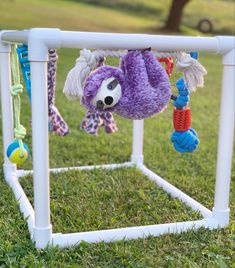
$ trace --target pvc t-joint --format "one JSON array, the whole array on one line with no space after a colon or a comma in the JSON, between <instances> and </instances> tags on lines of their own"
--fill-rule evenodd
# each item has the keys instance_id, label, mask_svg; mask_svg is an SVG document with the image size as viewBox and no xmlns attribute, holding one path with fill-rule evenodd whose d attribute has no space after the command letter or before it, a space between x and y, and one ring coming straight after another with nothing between
<instances>
[{"instance_id":1,"label":"pvc t-joint","mask_svg":"<svg viewBox=\"0 0 235 268\"><path fill-rule=\"evenodd\" d=\"M233 36L216 36L218 43L218 48L217 53L221 54L222 55L223 55L235 48L235 37Z\"/></svg>"},{"instance_id":2,"label":"pvc t-joint","mask_svg":"<svg viewBox=\"0 0 235 268\"><path fill-rule=\"evenodd\" d=\"M142 165L144 161L144 159L143 155L137 155L137 156L132 154L131 157L131 161L133 164L139 166L137 165Z\"/></svg>"},{"instance_id":3,"label":"pvc t-joint","mask_svg":"<svg viewBox=\"0 0 235 268\"><path fill-rule=\"evenodd\" d=\"M233 36L216 36L218 43L218 48L217 53L223 55L223 65L227 65L234 66L235 64L235 37Z\"/></svg>"},{"instance_id":4,"label":"pvc t-joint","mask_svg":"<svg viewBox=\"0 0 235 268\"><path fill-rule=\"evenodd\" d=\"M230 210L229 209L223 210L218 210L214 208L213 207L212 213L213 211L213 218L218 222L218 226L222 228L228 226L229 224L229 214Z\"/></svg>"},{"instance_id":5,"label":"pvc t-joint","mask_svg":"<svg viewBox=\"0 0 235 268\"><path fill-rule=\"evenodd\" d=\"M39 249L43 249L50 245L51 245L52 237L52 227L50 224L49 226L45 228L41 228L35 227L33 229L33 239L37 248Z\"/></svg>"},{"instance_id":6,"label":"pvc t-joint","mask_svg":"<svg viewBox=\"0 0 235 268\"><path fill-rule=\"evenodd\" d=\"M223 65L230 66L235 66L235 48L234 48L228 52L227 53L223 55L223 59L222 61Z\"/></svg>"},{"instance_id":7,"label":"pvc t-joint","mask_svg":"<svg viewBox=\"0 0 235 268\"><path fill-rule=\"evenodd\" d=\"M28 57L29 61L39 62L42 61L48 61L48 49L56 49L61 47L61 33L59 29L41 28L33 28L29 30L28 35Z\"/></svg>"}]
</instances>

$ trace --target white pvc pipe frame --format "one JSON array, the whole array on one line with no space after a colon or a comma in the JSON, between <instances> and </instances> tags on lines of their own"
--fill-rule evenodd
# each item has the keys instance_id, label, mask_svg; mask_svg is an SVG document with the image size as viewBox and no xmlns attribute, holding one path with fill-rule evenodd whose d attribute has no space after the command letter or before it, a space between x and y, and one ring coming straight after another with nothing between
<instances>
[{"instance_id":1,"label":"white pvc pipe frame","mask_svg":"<svg viewBox=\"0 0 235 268\"><path fill-rule=\"evenodd\" d=\"M62 31L55 29L34 28L26 31L0 31L0 71L2 114L4 158L4 171L5 179L13 190L19 204L24 217L27 221L31 237L35 243L37 248L44 248L48 245L57 245L61 247L66 247L76 245L82 241L93 242L105 241L110 242L125 239L134 239L146 237L151 235L156 236L166 233L178 233L192 229L197 229L201 227L205 227L210 229L227 226L229 222L229 196L234 128L234 113L235 87L234 83L235 63L235 38L228 36L206 37L164 36L152 35L81 32ZM131 162L107 165L49 169L48 125L47 104L47 65L49 48L83 48L106 49L141 49L150 47L160 52L173 51L206 51L223 55L223 72L218 149L214 207L212 211L208 209L148 169L143 163L143 120L133 122L133 144ZM72 169L86 170L97 168L112 168L135 166L172 196L176 197L188 205L194 210L199 211L205 217L201 220L133 227L121 228L106 230L83 232L69 234L53 233L50 218L49 171L62 172ZM31 70L32 102L33 154L33 171L17 170L16 166L10 163L5 154L7 147L13 138L12 106L10 93L11 81L10 63L9 59L10 51L10 43L28 43ZM34 182L34 210L18 181L19 177L33 172Z\"/></svg>"}]
</instances>

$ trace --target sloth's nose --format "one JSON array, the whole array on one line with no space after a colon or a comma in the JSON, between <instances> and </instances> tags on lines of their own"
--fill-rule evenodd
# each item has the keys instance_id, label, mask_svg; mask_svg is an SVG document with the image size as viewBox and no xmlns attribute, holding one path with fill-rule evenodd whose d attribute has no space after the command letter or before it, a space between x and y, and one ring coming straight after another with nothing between
<instances>
[{"instance_id":1,"label":"sloth's nose","mask_svg":"<svg viewBox=\"0 0 235 268\"><path fill-rule=\"evenodd\" d=\"M113 97L109 96L107 96L104 100L105 104L107 105L111 105L113 102Z\"/></svg>"},{"instance_id":2,"label":"sloth's nose","mask_svg":"<svg viewBox=\"0 0 235 268\"><path fill-rule=\"evenodd\" d=\"M102 100L98 100L96 103L96 108L103 108L104 106L104 104Z\"/></svg>"}]
</instances>

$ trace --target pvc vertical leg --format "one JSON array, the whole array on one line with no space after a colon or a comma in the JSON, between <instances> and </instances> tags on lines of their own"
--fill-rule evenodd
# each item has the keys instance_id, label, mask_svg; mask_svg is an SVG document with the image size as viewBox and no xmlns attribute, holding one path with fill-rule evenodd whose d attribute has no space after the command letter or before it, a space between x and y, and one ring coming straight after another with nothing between
<instances>
[{"instance_id":1,"label":"pvc vertical leg","mask_svg":"<svg viewBox=\"0 0 235 268\"><path fill-rule=\"evenodd\" d=\"M234 80L235 69L234 62L227 65L225 61L223 73L222 90L221 100L220 121L217 162L215 196L213 212L214 217L218 220L221 226L226 226L229 222L229 195L230 187L231 169L233 148L234 128L234 123L235 103L235 78ZM234 53L230 53L230 57L229 60L234 60Z\"/></svg>"},{"instance_id":2,"label":"pvc vertical leg","mask_svg":"<svg viewBox=\"0 0 235 268\"><path fill-rule=\"evenodd\" d=\"M143 162L143 144L144 126L144 120L134 120L133 123L133 135L132 150L132 154L131 161L136 164L142 164Z\"/></svg>"},{"instance_id":3,"label":"pvc vertical leg","mask_svg":"<svg viewBox=\"0 0 235 268\"><path fill-rule=\"evenodd\" d=\"M33 150L33 156L34 198L35 220L34 235L34 239L38 248L45 248L51 241L52 230L50 222L50 207L49 184L49 156L48 133L48 108L47 85L47 61L33 62L32 60L31 65L31 75L32 113L32 128Z\"/></svg>"},{"instance_id":4,"label":"pvc vertical leg","mask_svg":"<svg viewBox=\"0 0 235 268\"><path fill-rule=\"evenodd\" d=\"M0 78L1 96L2 118L2 125L3 143L4 165L4 172L6 180L7 180L7 174L11 173L16 171L16 165L11 163L8 158L6 154L7 148L14 138L13 125L13 112L12 108L11 87L11 81L10 58L10 46L5 45L7 46L6 47L5 51L0 51Z\"/></svg>"}]
</instances>

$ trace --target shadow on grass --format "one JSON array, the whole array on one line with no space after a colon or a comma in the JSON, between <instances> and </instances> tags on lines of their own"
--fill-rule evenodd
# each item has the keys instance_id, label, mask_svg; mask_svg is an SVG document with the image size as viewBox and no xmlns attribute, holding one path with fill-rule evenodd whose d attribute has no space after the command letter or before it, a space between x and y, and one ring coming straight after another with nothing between
<instances>
[{"instance_id":1,"label":"shadow on grass","mask_svg":"<svg viewBox=\"0 0 235 268\"><path fill-rule=\"evenodd\" d=\"M144 16L152 16L156 17L162 14L162 10L155 7L150 7L146 5L143 3L134 3L122 1L118 1L110 0L112 1L106 0L69 0L71 1L80 3L91 4L97 6L104 7L125 12L129 14L131 13L132 14Z\"/></svg>"}]
</instances>

